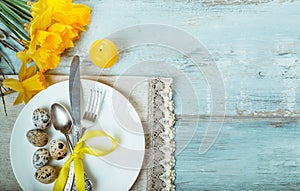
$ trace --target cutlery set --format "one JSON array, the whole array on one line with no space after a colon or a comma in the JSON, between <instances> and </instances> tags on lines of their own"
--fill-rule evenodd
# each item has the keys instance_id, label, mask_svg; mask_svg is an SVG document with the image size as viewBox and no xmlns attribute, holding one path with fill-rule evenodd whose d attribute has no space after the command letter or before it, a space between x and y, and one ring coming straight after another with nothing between
<instances>
[{"instance_id":1,"label":"cutlery set","mask_svg":"<svg viewBox=\"0 0 300 191\"><path fill-rule=\"evenodd\" d=\"M69 97L71 109L71 115L61 104L57 103L52 104L51 109L51 117L54 119L53 124L56 130L60 131L61 133L65 135L70 151L72 152L74 147L79 140L86 129L94 125L96 121L99 111L102 100L104 94L100 90L96 89L90 89L90 92L87 105L82 120L81 117L81 99L82 95L80 77L79 56L75 55L73 58L71 64L69 78ZM72 163L69 170L68 179L64 189L64 191L76 191L76 184L74 176L74 163ZM91 181L84 172L85 186L85 191L91 191L93 186ZM73 137L72 142L69 136L71 134Z\"/></svg>"}]
</instances>

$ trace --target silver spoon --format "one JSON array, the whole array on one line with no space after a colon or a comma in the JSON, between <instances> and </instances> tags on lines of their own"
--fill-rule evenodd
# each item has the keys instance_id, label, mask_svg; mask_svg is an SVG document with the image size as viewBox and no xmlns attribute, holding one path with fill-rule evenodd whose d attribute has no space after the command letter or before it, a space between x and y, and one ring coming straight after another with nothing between
<instances>
[{"instance_id":1,"label":"silver spoon","mask_svg":"<svg viewBox=\"0 0 300 191\"><path fill-rule=\"evenodd\" d=\"M55 129L65 135L67 142L69 148L72 153L73 151L73 146L71 141L70 140L69 136L73 124L72 119L67 109L62 105L58 103L55 103L51 105L51 117L52 123ZM92 184L91 180L87 177L85 173L84 172L85 183L85 187L86 191L91 191L92 189ZM76 189L74 182L74 175L68 177L68 179L72 178L71 183L73 182L72 187L72 189L69 185L66 185L66 187L70 187L72 191L73 190L77 190ZM73 170L72 174L74 174L74 168L71 169ZM68 184L69 181L67 181L67 184ZM65 190L69 190L67 189L65 188ZM71 171L69 174L70 175Z\"/></svg>"}]
</instances>

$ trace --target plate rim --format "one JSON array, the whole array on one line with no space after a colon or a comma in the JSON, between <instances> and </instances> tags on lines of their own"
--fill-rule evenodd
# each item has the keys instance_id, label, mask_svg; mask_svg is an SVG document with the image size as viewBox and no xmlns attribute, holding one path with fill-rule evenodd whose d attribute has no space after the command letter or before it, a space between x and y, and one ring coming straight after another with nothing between
<instances>
[{"instance_id":1,"label":"plate rim","mask_svg":"<svg viewBox=\"0 0 300 191\"><path fill-rule=\"evenodd\" d=\"M25 108L29 107L32 102L33 102L46 92L48 91L45 91L49 88L54 88L57 86L68 83L69 79L66 79L50 85L44 90L43 90L37 94L25 105L24 106L18 114L17 118L14 122L13 128L11 132L10 141L10 146L9 151L11 168L12 168L14 176L16 179L19 185L22 189L24 189L24 185L17 175L13 158L13 152L14 148L12 147L12 143L14 139L16 132L16 125L17 121L19 121L25 109ZM79 79L81 80L81 85L83 84L82 82L85 81L84 83L88 83L100 84L100 86L104 86L104 87L112 90L112 92L116 92L131 105L137 115L140 124L142 129L143 137L143 146L142 144L143 149L143 153L141 161L141 163L139 166L138 170L136 170L136 174L134 180L133 178L128 188L129 189L133 186L137 179L142 169L143 163L144 165L145 156L146 144L146 140L144 128L140 117L136 109L132 104L128 98L127 98L120 92L114 88L104 83L95 80L85 79ZM43 148L41 147L35 147L38 148ZM66 100L68 99L67 97Z\"/></svg>"}]
</instances>

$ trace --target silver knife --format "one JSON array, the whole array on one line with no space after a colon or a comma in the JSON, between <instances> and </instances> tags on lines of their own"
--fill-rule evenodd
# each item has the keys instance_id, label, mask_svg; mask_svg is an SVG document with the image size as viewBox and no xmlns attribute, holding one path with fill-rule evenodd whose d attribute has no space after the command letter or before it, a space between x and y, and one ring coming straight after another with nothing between
<instances>
[{"instance_id":1,"label":"silver knife","mask_svg":"<svg viewBox=\"0 0 300 191\"><path fill-rule=\"evenodd\" d=\"M81 96L81 92L80 73L79 60L79 56L75 55L73 58L70 69L69 86L69 94L71 110L71 114L73 122L73 133L72 131L73 137L73 145L77 145L75 144L79 141L81 134L81 124L80 126L81 120L81 101L80 103Z\"/></svg>"},{"instance_id":2,"label":"silver knife","mask_svg":"<svg viewBox=\"0 0 300 191\"><path fill-rule=\"evenodd\" d=\"M79 62L79 58L78 56L74 56L71 63L69 78L69 96L71 108L71 114L73 122L72 132L73 136L72 145L73 148L78 141L80 139L77 137L78 140L76 142L74 134L78 134L75 136L81 136L79 135L78 135L80 131L80 121L81 117L80 108L80 77ZM67 181L65 186L64 191L74 191L76 190L74 182L74 163L71 163Z\"/></svg>"},{"instance_id":3,"label":"silver knife","mask_svg":"<svg viewBox=\"0 0 300 191\"><path fill-rule=\"evenodd\" d=\"M77 55L73 57L71 64L69 78L69 95L71 110L71 114L73 122L73 133L72 131L73 137L73 145L75 146L81 137L82 130L81 125L81 88L80 75L80 71L79 62L80 64L79 55L78 57ZM91 191L92 189L92 183L85 173L84 172L85 184L85 190L87 191ZM75 184L74 183L74 167L70 168L69 176L73 176L73 177L69 177L67 182L72 179L73 182L71 190L76 190Z\"/></svg>"}]
</instances>

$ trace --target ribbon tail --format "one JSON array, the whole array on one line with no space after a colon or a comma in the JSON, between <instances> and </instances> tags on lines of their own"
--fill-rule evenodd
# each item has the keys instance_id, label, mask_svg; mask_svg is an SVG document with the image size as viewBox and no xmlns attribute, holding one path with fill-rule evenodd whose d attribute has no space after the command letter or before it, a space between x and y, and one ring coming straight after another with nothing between
<instances>
[{"instance_id":1,"label":"ribbon tail","mask_svg":"<svg viewBox=\"0 0 300 191\"><path fill-rule=\"evenodd\" d=\"M53 191L60 191L64 190L64 188L68 178L68 174L70 169L70 165L72 161L72 160L73 159L69 158L64 165L60 171L59 175L52 190Z\"/></svg>"},{"instance_id":2,"label":"ribbon tail","mask_svg":"<svg viewBox=\"0 0 300 191\"><path fill-rule=\"evenodd\" d=\"M81 159L75 158L77 159L74 159L75 176L76 186L76 190L79 191L85 191L85 184L84 173L84 169L83 164Z\"/></svg>"}]
</instances>

